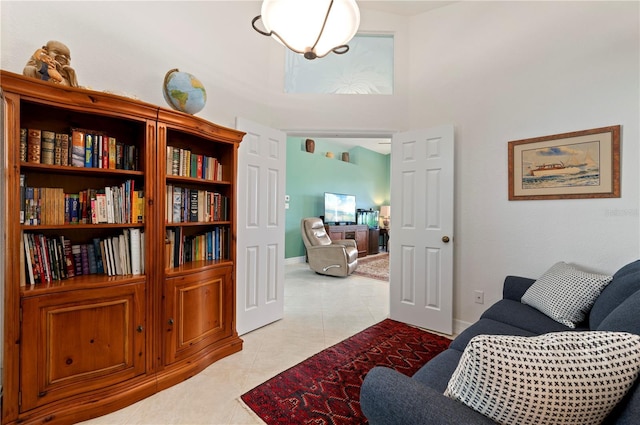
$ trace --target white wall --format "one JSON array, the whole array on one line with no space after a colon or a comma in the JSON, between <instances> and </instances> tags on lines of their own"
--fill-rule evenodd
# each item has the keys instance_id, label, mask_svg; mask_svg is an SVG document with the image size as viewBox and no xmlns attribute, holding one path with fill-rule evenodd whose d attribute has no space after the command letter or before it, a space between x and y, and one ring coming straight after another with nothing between
<instances>
[{"instance_id":1,"label":"white wall","mask_svg":"<svg viewBox=\"0 0 640 425\"><path fill-rule=\"evenodd\" d=\"M200 117L231 127L237 115L284 130L300 129L382 131L420 128L448 123L456 125L456 222L455 318L468 322L474 321L487 304L499 298L502 280L507 273L536 277L555 261L564 260L609 273L639 255L639 135L638 2L459 2L412 18L362 10L361 31L382 31L396 34L396 84L394 96L328 96L283 94L284 47L254 32L249 21L260 12L260 1L130 2L70 1L17 2L1 1L0 68L19 74L33 51L52 38L68 44L80 84L96 89L129 93L153 104L165 105L160 89L166 71L175 68L195 74L207 88L208 102ZM616 124L622 124L622 199L604 200L536 201L507 202L507 141ZM472 292L475 288L486 291L484 307L473 303Z\"/></svg>"},{"instance_id":2,"label":"white wall","mask_svg":"<svg viewBox=\"0 0 640 425\"><path fill-rule=\"evenodd\" d=\"M192 73L201 80L207 90L208 100L206 108L197 115L230 128L237 115L281 129L391 130L406 126L408 119L408 18L363 10L360 31L395 32L397 50L396 73L399 77L395 95L370 97L361 96L284 95L284 47L269 38L260 35L251 28L251 19L260 13L261 1L154 1L150 2L108 1L32 2L2 1L0 67L5 70L20 73L32 53L50 39L62 41L72 50L71 64L76 70L80 84L95 89L128 93L153 104L166 105L161 92L163 77L168 70L175 68Z\"/></svg>"},{"instance_id":3,"label":"white wall","mask_svg":"<svg viewBox=\"0 0 640 425\"><path fill-rule=\"evenodd\" d=\"M505 275L512 273L536 278L555 262L563 260L597 271L611 272L639 256L639 173L640 65L639 2L462 2L421 15L411 20L411 75L410 126L414 128L449 123L456 126L455 302L454 317L466 322L473 322L488 305L501 297L501 285ZM621 124L622 197L618 199L519 201L508 201L507 141L594 128ZM473 304L474 289L485 290L485 305Z\"/></svg>"}]
</instances>

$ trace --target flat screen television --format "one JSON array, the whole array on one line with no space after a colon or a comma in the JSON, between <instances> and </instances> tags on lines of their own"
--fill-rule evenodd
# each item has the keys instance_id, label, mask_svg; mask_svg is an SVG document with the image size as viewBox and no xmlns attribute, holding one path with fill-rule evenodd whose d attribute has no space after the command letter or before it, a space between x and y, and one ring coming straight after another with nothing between
<instances>
[{"instance_id":1,"label":"flat screen television","mask_svg":"<svg viewBox=\"0 0 640 425\"><path fill-rule=\"evenodd\" d=\"M327 224L356 224L356 196L353 195L325 192L324 197L324 222Z\"/></svg>"}]
</instances>

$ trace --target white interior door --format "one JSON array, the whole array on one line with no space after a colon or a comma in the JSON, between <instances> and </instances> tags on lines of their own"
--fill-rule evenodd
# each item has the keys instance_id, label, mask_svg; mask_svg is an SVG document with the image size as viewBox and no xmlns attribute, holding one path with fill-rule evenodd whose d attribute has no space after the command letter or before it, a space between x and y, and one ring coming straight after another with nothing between
<instances>
[{"instance_id":1,"label":"white interior door","mask_svg":"<svg viewBox=\"0 0 640 425\"><path fill-rule=\"evenodd\" d=\"M236 283L237 307L236 312L238 333L241 335L282 318L284 313L284 247L285 237L284 196L286 185L286 135L282 132L242 118L236 118L236 128L246 133L240 146L238 164L237 270Z\"/></svg>"},{"instance_id":2,"label":"white interior door","mask_svg":"<svg viewBox=\"0 0 640 425\"><path fill-rule=\"evenodd\" d=\"M452 334L452 298L454 241L453 233L454 175L454 126L444 126L437 128L400 133L393 136L391 147L391 212L389 240L390 258L390 315L392 319L448 334Z\"/></svg>"}]
</instances>

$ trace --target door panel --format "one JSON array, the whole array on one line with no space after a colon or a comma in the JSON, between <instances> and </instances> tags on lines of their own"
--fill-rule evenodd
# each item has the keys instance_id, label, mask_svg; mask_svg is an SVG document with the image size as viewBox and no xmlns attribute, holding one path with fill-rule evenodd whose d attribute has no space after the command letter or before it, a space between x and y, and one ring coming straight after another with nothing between
<instances>
[{"instance_id":1,"label":"door panel","mask_svg":"<svg viewBox=\"0 0 640 425\"><path fill-rule=\"evenodd\" d=\"M286 137L284 133L238 117L235 126L246 133L239 150L238 185L237 266L237 328L239 336L282 318L284 314L284 238L285 232L284 201L286 180Z\"/></svg>"},{"instance_id":2,"label":"door panel","mask_svg":"<svg viewBox=\"0 0 640 425\"><path fill-rule=\"evenodd\" d=\"M166 344L166 356L168 364L187 357L193 354L207 346L232 335L232 314L231 267L219 267L197 273L170 278L166 280L167 289L166 293L167 301L167 306L173 306L173 310L167 311L166 319L168 336Z\"/></svg>"},{"instance_id":3,"label":"door panel","mask_svg":"<svg viewBox=\"0 0 640 425\"><path fill-rule=\"evenodd\" d=\"M143 373L145 369L144 343L145 339L144 312L144 283L63 293L26 298L23 302L23 328L21 382L22 401L21 412L50 402L94 389L118 383Z\"/></svg>"},{"instance_id":4,"label":"door panel","mask_svg":"<svg viewBox=\"0 0 640 425\"><path fill-rule=\"evenodd\" d=\"M452 328L453 245L454 155L453 126L445 126L438 128L401 133L393 136L391 162L391 198L392 214L390 234L390 266L391 318L425 328L451 334Z\"/></svg>"}]
</instances>

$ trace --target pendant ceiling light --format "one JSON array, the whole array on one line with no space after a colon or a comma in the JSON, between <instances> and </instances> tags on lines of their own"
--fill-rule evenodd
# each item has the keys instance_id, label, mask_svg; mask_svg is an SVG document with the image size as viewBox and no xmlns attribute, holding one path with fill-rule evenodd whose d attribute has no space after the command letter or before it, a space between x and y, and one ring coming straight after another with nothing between
<instances>
[{"instance_id":1,"label":"pendant ceiling light","mask_svg":"<svg viewBox=\"0 0 640 425\"><path fill-rule=\"evenodd\" d=\"M356 33L360 22L359 8L354 0L264 0L261 9L261 15L255 17L252 22L253 28L262 35L272 36L279 42L293 51L304 55L306 59L322 58L331 52L338 54L345 54L349 49L348 43ZM266 31L261 30L256 27L257 20L261 20Z\"/></svg>"}]
</instances>

